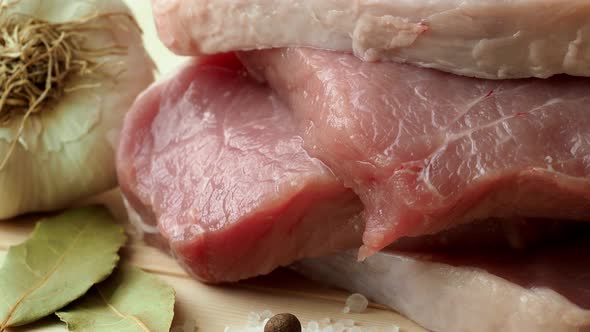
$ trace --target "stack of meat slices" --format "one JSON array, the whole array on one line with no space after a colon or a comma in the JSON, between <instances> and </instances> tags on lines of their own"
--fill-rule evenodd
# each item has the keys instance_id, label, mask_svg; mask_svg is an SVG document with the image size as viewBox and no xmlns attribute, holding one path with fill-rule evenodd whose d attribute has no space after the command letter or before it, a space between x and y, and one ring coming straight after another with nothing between
<instances>
[{"instance_id":1,"label":"stack of meat slices","mask_svg":"<svg viewBox=\"0 0 590 332\"><path fill-rule=\"evenodd\" d=\"M590 244L590 149L590 27L590 7L585 0L540 1L526 0L357 1L197 0L152 1L162 40L178 53L202 56L187 63L174 75L154 85L139 98L127 118L119 150L118 169L121 187L148 241L167 249L196 277L207 282L230 282L263 274L295 262L298 271L313 278L362 293L401 312L435 332L481 331L548 332L590 331Z\"/></svg>"}]
</instances>

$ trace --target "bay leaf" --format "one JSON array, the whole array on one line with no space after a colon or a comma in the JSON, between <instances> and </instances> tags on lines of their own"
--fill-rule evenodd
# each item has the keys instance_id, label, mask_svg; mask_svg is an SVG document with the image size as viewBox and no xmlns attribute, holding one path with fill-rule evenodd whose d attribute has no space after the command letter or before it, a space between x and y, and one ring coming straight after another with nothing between
<instances>
[{"instance_id":1,"label":"bay leaf","mask_svg":"<svg viewBox=\"0 0 590 332\"><path fill-rule=\"evenodd\" d=\"M124 243L126 238L122 227L115 222L107 210L102 207L85 207L71 210L55 217L44 219L37 224L30 238L23 243L9 249L0 272L0 332L11 326L20 326L53 313L81 296L94 284L103 280L111 274L119 259L117 252Z\"/></svg>"},{"instance_id":2,"label":"bay leaf","mask_svg":"<svg viewBox=\"0 0 590 332\"><path fill-rule=\"evenodd\" d=\"M23 326L17 327L11 327L6 330L6 332L68 332L66 325L62 322L55 315L51 315L44 318L29 324Z\"/></svg>"},{"instance_id":3,"label":"bay leaf","mask_svg":"<svg viewBox=\"0 0 590 332\"><path fill-rule=\"evenodd\" d=\"M170 331L174 310L175 294L173 288L159 279L135 267L123 265L115 270L112 276L105 281L95 286L83 297L62 311L57 313L61 320L65 322L70 332L108 332L112 331L127 332L157 332Z\"/></svg>"}]
</instances>

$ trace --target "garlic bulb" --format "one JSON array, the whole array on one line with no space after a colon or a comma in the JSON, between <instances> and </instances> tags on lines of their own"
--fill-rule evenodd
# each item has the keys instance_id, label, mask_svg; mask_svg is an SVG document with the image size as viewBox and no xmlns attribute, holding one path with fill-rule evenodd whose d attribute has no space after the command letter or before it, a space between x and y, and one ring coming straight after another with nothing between
<instances>
[{"instance_id":1,"label":"garlic bulb","mask_svg":"<svg viewBox=\"0 0 590 332\"><path fill-rule=\"evenodd\" d=\"M75 201L107 190L116 186L114 159L117 137L125 114L135 99L154 79L154 65L143 47L141 32L125 4L120 0L0 0L0 91L0 125L0 192L0 220L29 212L54 210L65 207ZM16 75L28 75L27 79L36 83L29 82L27 86L10 85ZM39 37L39 30L25 29L39 22L46 25L48 30ZM30 59L38 54L33 66ZM26 72L15 67L24 65ZM33 77L39 72L46 76ZM21 25L15 28L14 20Z\"/></svg>"}]
</instances>

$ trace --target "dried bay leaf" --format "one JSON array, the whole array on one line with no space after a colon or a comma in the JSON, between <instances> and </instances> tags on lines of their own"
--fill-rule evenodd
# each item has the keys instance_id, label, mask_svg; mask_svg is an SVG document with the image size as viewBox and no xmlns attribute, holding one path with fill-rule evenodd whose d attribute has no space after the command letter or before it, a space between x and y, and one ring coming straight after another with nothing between
<instances>
[{"instance_id":1,"label":"dried bay leaf","mask_svg":"<svg viewBox=\"0 0 590 332\"><path fill-rule=\"evenodd\" d=\"M58 319L55 315L52 315L26 325L18 327L12 327L7 329L6 332L68 332L66 325Z\"/></svg>"},{"instance_id":2,"label":"dried bay leaf","mask_svg":"<svg viewBox=\"0 0 590 332\"><path fill-rule=\"evenodd\" d=\"M85 296L57 314L68 326L69 331L76 332L108 332L112 331L129 332L156 332L169 331L173 320L175 296L173 288L157 278L135 267L123 266L118 268L107 280L93 287Z\"/></svg>"},{"instance_id":3,"label":"dried bay leaf","mask_svg":"<svg viewBox=\"0 0 590 332\"><path fill-rule=\"evenodd\" d=\"M68 211L58 216L42 220L36 226L30 238L22 244L10 248L0 271L0 332L11 326L20 326L51 314L81 296L94 284L104 279L111 274L119 259L117 252L124 243L126 238L122 227L115 222L107 210L101 207L86 207Z\"/></svg>"}]
</instances>

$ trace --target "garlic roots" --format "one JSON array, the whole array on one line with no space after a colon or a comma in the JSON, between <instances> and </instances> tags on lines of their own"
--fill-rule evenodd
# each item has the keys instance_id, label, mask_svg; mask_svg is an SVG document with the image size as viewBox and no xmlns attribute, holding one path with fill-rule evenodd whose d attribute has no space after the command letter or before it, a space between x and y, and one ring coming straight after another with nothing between
<instances>
[{"instance_id":1,"label":"garlic roots","mask_svg":"<svg viewBox=\"0 0 590 332\"><path fill-rule=\"evenodd\" d=\"M121 0L0 0L0 220L24 213L60 209L76 201L112 188L116 185L114 150L124 115L135 99L154 79L154 65L143 47L141 32L127 7Z\"/></svg>"}]
</instances>

